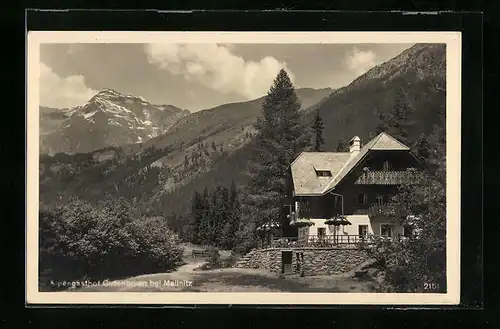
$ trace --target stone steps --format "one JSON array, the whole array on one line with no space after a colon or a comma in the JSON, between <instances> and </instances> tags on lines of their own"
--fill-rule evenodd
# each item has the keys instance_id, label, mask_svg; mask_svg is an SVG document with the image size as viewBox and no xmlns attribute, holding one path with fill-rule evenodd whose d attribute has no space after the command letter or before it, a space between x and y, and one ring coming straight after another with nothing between
<instances>
[{"instance_id":1,"label":"stone steps","mask_svg":"<svg viewBox=\"0 0 500 329\"><path fill-rule=\"evenodd\" d=\"M237 262L234 267L241 268L249 267L248 266L248 264L254 255L255 254L255 250L251 250L250 252L242 256Z\"/></svg>"}]
</instances>

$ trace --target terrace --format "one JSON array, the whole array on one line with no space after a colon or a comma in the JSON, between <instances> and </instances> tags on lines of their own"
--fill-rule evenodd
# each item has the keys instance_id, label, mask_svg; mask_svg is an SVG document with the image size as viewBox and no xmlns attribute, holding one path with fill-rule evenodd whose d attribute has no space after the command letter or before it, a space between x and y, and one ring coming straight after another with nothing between
<instances>
[{"instance_id":1,"label":"terrace","mask_svg":"<svg viewBox=\"0 0 500 329\"><path fill-rule=\"evenodd\" d=\"M305 237L283 237L264 241L260 244L260 248L264 249L265 248L346 248L359 247L363 245L368 245L373 244L380 240L391 241L395 239L402 242L408 238L401 236L393 237L369 235L324 235L320 236L316 235L310 235Z\"/></svg>"}]
</instances>

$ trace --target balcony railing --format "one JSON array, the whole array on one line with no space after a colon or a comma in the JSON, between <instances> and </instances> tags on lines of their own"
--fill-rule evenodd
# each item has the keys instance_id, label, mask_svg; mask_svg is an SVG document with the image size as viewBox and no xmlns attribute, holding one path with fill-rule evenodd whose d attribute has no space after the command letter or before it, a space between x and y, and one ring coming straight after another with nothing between
<instances>
[{"instance_id":1,"label":"balcony railing","mask_svg":"<svg viewBox=\"0 0 500 329\"><path fill-rule=\"evenodd\" d=\"M383 217L392 216L396 216L400 211L401 209L396 205L387 203L385 204L377 204L371 205L368 209L368 215L370 218Z\"/></svg>"},{"instance_id":2,"label":"balcony railing","mask_svg":"<svg viewBox=\"0 0 500 329\"><path fill-rule=\"evenodd\" d=\"M405 183L411 182L415 177L415 172L408 170L406 171L366 171L362 173L356 181L355 184L368 185L399 185Z\"/></svg>"}]
</instances>

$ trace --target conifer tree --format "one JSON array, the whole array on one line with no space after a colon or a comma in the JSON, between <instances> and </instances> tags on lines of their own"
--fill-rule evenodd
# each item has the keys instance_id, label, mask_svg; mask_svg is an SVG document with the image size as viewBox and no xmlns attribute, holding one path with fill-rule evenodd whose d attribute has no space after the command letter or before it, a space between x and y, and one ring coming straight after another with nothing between
<instances>
[{"instance_id":1,"label":"conifer tree","mask_svg":"<svg viewBox=\"0 0 500 329\"><path fill-rule=\"evenodd\" d=\"M192 200L192 205L191 212L192 216L190 222L190 241L195 244L200 242L200 238L199 234L202 221L203 210L202 207L202 199L200 194L196 190Z\"/></svg>"},{"instance_id":2,"label":"conifer tree","mask_svg":"<svg viewBox=\"0 0 500 329\"><path fill-rule=\"evenodd\" d=\"M379 115L378 120L379 118L379 123L376 128L375 130L375 134L377 135L383 132L388 132L389 128L389 124L391 123L391 114L383 112L380 112Z\"/></svg>"},{"instance_id":3,"label":"conifer tree","mask_svg":"<svg viewBox=\"0 0 500 329\"><path fill-rule=\"evenodd\" d=\"M336 152L347 152L349 151L345 137L341 137L337 142L337 145Z\"/></svg>"},{"instance_id":4,"label":"conifer tree","mask_svg":"<svg viewBox=\"0 0 500 329\"><path fill-rule=\"evenodd\" d=\"M409 136L409 131L413 123L410 118L411 109L402 90L398 90L396 93L394 105L391 113L386 120L388 127L387 133L401 142L406 145L410 145Z\"/></svg>"},{"instance_id":5,"label":"conifer tree","mask_svg":"<svg viewBox=\"0 0 500 329\"><path fill-rule=\"evenodd\" d=\"M199 243L205 244L209 241L211 237L210 235L211 231L210 222L210 195L208 190L206 186L201 196L200 215L200 222L199 227L197 232L198 236Z\"/></svg>"},{"instance_id":6,"label":"conifer tree","mask_svg":"<svg viewBox=\"0 0 500 329\"><path fill-rule=\"evenodd\" d=\"M257 134L252 146L253 155L250 160L249 167L250 180L248 184L243 199L245 203L241 213L244 218L239 234L240 240L246 245L246 249L251 248L255 241L255 231L256 227L270 220L280 221L282 203L285 192L285 177L288 166L295 158L310 142L310 136L306 133L306 129L302 122L300 111L301 105L295 92L294 87L286 71L282 69L278 74L262 103L262 115L258 119L255 125Z\"/></svg>"},{"instance_id":7,"label":"conifer tree","mask_svg":"<svg viewBox=\"0 0 500 329\"><path fill-rule=\"evenodd\" d=\"M228 198L228 209L227 216L224 227L223 226L222 237L223 237L222 242L223 246L228 249L232 249L234 247L235 239L235 235L237 230L239 226L241 214L237 188L233 180L229 189Z\"/></svg>"},{"instance_id":8,"label":"conifer tree","mask_svg":"<svg viewBox=\"0 0 500 329\"><path fill-rule=\"evenodd\" d=\"M316 110L314 121L312 128L313 130L314 146L313 151L318 152L324 151L324 147L323 149L324 143L323 135L324 125L323 120L320 114L319 109L318 107Z\"/></svg>"},{"instance_id":9,"label":"conifer tree","mask_svg":"<svg viewBox=\"0 0 500 329\"><path fill-rule=\"evenodd\" d=\"M430 154L431 150L431 146L425 134L421 134L413 146L412 150L413 152L418 158L422 163L426 163L429 159Z\"/></svg>"}]
</instances>

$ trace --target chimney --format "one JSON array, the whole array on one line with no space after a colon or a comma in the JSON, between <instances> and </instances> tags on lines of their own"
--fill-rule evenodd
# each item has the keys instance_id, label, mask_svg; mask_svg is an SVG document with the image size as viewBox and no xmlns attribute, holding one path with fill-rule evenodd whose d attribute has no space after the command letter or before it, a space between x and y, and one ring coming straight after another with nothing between
<instances>
[{"instance_id":1,"label":"chimney","mask_svg":"<svg viewBox=\"0 0 500 329\"><path fill-rule=\"evenodd\" d=\"M350 156L353 157L357 155L360 151L361 147L361 140L358 136L354 136L349 142L349 148Z\"/></svg>"}]
</instances>

